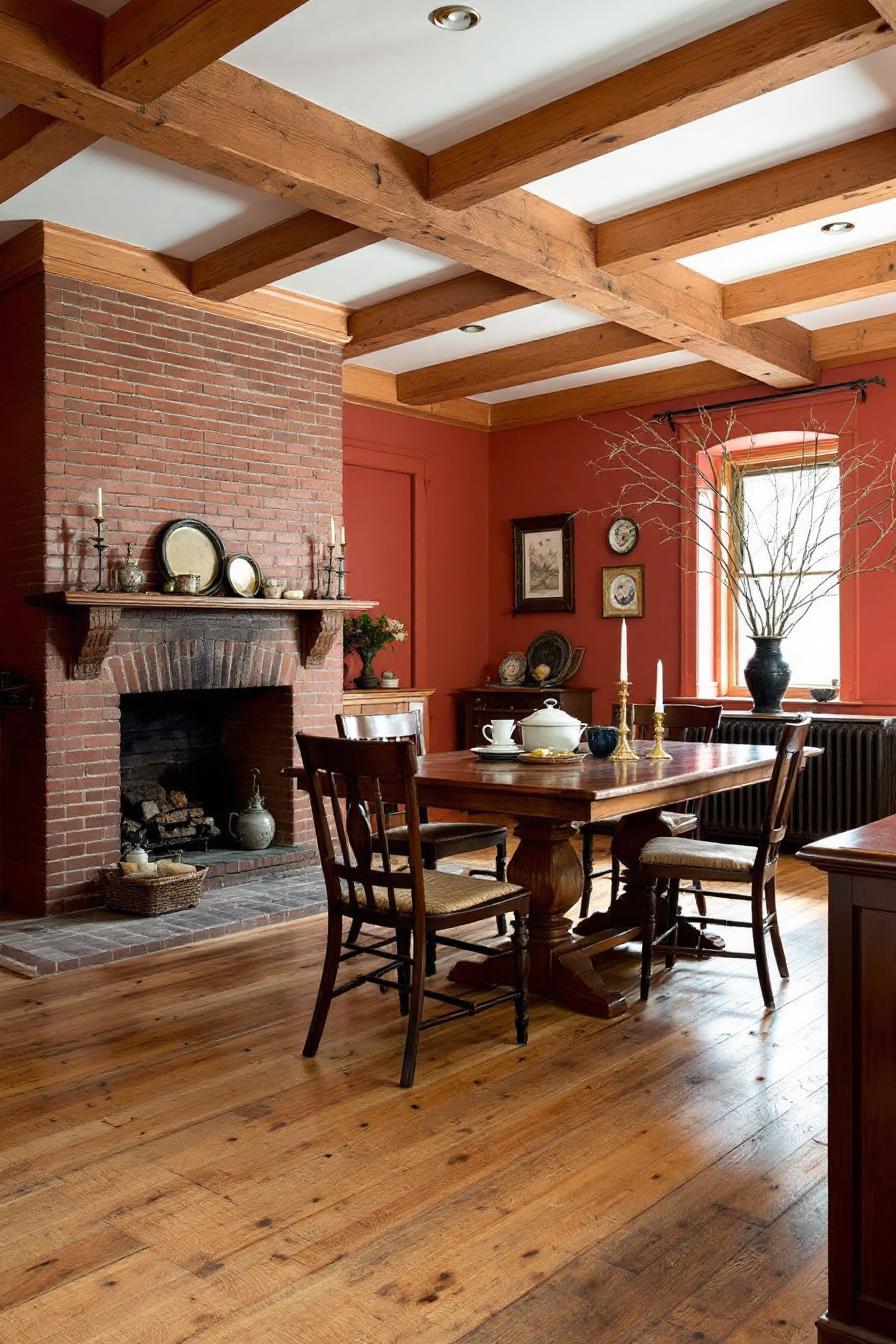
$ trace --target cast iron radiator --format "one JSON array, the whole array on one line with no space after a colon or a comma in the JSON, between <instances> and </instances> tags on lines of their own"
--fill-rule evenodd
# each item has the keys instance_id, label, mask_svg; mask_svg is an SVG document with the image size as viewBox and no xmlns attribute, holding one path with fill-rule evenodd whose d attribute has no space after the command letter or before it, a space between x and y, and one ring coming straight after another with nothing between
<instances>
[{"instance_id":1,"label":"cast iron radiator","mask_svg":"<svg viewBox=\"0 0 896 1344\"><path fill-rule=\"evenodd\" d=\"M824 748L824 755L808 762L797 787L787 843L789 848L856 827L896 812L896 718L851 718L830 715L813 719L808 744ZM764 784L709 796L703 807L702 833L709 838L756 841L762 824L766 788ZM776 745L781 720L723 715L718 736L721 742Z\"/></svg>"}]
</instances>

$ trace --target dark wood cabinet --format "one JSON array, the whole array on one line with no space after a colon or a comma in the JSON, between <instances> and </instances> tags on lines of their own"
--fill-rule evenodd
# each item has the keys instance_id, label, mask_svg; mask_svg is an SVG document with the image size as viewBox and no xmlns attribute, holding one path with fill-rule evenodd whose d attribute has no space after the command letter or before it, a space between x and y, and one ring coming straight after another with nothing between
<instances>
[{"instance_id":1,"label":"dark wood cabinet","mask_svg":"<svg viewBox=\"0 0 896 1344\"><path fill-rule=\"evenodd\" d=\"M807 846L801 855L829 874L829 1195L829 1308L818 1324L819 1344L896 1344L896 1031L896 816Z\"/></svg>"},{"instance_id":2,"label":"dark wood cabinet","mask_svg":"<svg viewBox=\"0 0 896 1344\"><path fill-rule=\"evenodd\" d=\"M592 689L580 687L543 688L522 686L508 687L498 685L467 689L462 692L463 718L462 726L463 745L468 747L485 744L481 727L495 718L507 718L522 719L552 699L566 712L583 722L592 723ZM514 735L518 742L521 736L517 729Z\"/></svg>"}]
</instances>

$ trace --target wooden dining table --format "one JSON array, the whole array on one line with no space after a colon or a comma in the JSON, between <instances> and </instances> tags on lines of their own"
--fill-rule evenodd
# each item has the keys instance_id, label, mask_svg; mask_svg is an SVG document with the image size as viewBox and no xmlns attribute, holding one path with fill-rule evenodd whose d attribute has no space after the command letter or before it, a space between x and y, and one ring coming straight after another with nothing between
<instances>
[{"instance_id":1,"label":"wooden dining table","mask_svg":"<svg viewBox=\"0 0 896 1344\"><path fill-rule=\"evenodd\" d=\"M508 880L530 890L530 991L560 1002L581 1013L602 1018L619 1018L628 1011L624 994L607 984L593 960L614 947L639 939L649 882L637 865L641 849L650 839L670 834L662 819L662 809L707 795L769 780L777 753L772 746L666 742L669 761L647 760L647 744L634 744L640 759L630 762L616 762L587 755L568 765L538 765L512 761L487 761L465 751L424 755L418 761L417 791L421 806L502 815L512 820L518 844L509 862ZM581 898L583 882L582 862L573 843L578 823L622 817L611 846L622 867L621 891L612 916L599 911L574 926L567 914ZM449 974L454 982L484 987L513 982L512 953L457 961ZM300 767L283 771L304 787L304 774Z\"/></svg>"}]
</instances>

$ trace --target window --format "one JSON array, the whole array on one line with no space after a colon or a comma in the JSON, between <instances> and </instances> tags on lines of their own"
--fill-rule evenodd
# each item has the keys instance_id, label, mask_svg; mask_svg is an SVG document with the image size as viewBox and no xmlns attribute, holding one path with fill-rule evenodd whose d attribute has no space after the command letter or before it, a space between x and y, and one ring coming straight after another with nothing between
<instances>
[{"instance_id":1,"label":"window","mask_svg":"<svg viewBox=\"0 0 896 1344\"><path fill-rule=\"evenodd\" d=\"M723 479L723 491L701 490L701 516L698 522L698 676L701 693L744 694L746 689L742 670L755 649L750 635L784 633L782 652L791 669L791 691L829 683L840 675L840 607L837 577L840 566L841 492L835 440L808 450L805 443L767 455L753 451L740 457L733 451L714 464L714 477ZM721 565L730 564L736 571L739 596L720 580Z\"/></svg>"}]
</instances>

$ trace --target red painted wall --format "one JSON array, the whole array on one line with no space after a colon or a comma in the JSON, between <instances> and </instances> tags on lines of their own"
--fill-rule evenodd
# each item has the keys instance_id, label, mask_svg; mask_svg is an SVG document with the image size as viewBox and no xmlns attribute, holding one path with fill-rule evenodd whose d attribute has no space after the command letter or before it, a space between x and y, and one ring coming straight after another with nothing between
<instances>
[{"instance_id":1,"label":"red painted wall","mask_svg":"<svg viewBox=\"0 0 896 1344\"><path fill-rule=\"evenodd\" d=\"M349 462L345 464L343 473L344 513L348 545L347 554L351 568L349 591L363 597L376 596L382 612L400 619L411 629L414 573L413 538L414 525L412 477L401 472ZM403 686L411 685L412 665L412 645L410 639L386 649L375 658L375 670L379 673L388 668L396 672ZM356 675L361 666L356 654L350 664L350 676Z\"/></svg>"},{"instance_id":2,"label":"red painted wall","mask_svg":"<svg viewBox=\"0 0 896 1344\"><path fill-rule=\"evenodd\" d=\"M687 405L690 400L592 416L596 429L577 419L493 433L490 437L490 622L489 661L493 670L506 651L524 648L538 631L554 627L588 650L576 683L595 687L594 715L605 721L614 695L618 664L619 621L601 617L601 567L619 562L606 545L607 518L586 513L613 503L622 480L617 473L601 475L600 464L606 453L606 434L630 425L632 413L648 418L655 410ZM662 544L658 529L642 516L639 545L628 559L645 565L646 615L629 623L630 668L636 698L647 698L652 690L657 657L664 659L667 695L680 694L682 638L681 576L672 544ZM576 612L516 615L512 612L512 553L509 520L515 516L583 509L576 519ZM849 641L849 623L854 622L860 693L850 707L855 712L890 712L896 705L896 572L868 574L856 582L843 642ZM859 443L880 440L880 453L889 458L896 450L896 361L888 360L829 371L825 383L880 374L889 380L887 389L871 388L866 404L858 406L850 425ZM801 428L811 402L797 401L790 410L785 403L740 413L742 423L756 431ZM842 427L847 401L840 399L815 403L814 412L832 431ZM733 388L708 400L723 401L726 396L755 395L756 388Z\"/></svg>"},{"instance_id":3,"label":"red painted wall","mask_svg":"<svg viewBox=\"0 0 896 1344\"><path fill-rule=\"evenodd\" d=\"M488 434L347 404L344 413L346 461L393 472L413 472L417 487L414 507L416 626L413 630L416 684L437 688L431 703L431 750L449 750L457 745L456 691L463 687L478 684L484 672L489 650L489 507ZM361 539L356 546L349 536L355 585L365 587L364 596L379 598L380 592L367 592L367 574L376 575L382 559L374 554L378 545L376 529L368 533L356 523ZM349 520L372 508L371 501L356 494L363 478L350 470L345 475L345 511ZM378 666L394 659L389 651L378 659ZM390 580L383 579L382 593L388 593Z\"/></svg>"}]
</instances>

